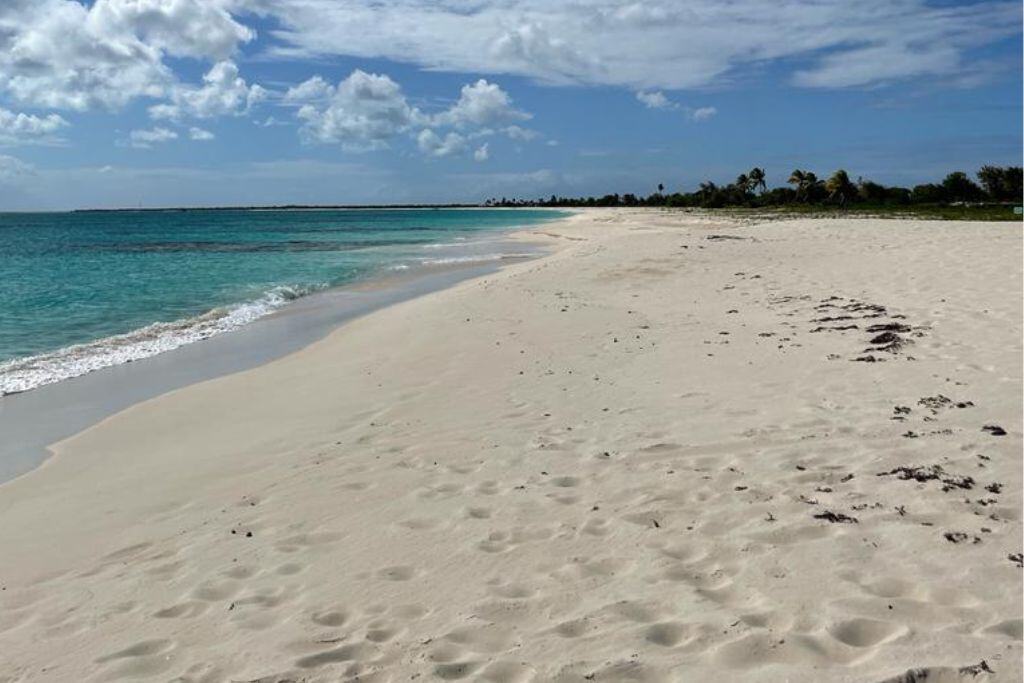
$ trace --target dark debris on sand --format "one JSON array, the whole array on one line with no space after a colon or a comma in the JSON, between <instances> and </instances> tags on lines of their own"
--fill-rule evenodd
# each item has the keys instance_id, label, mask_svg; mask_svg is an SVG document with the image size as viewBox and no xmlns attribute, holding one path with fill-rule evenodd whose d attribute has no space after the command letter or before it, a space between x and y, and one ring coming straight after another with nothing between
<instances>
[{"instance_id":1,"label":"dark debris on sand","mask_svg":"<svg viewBox=\"0 0 1024 683\"><path fill-rule=\"evenodd\" d=\"M930 410L933 415L939 413L942 409L951 408L957 408L961 409L971 407L974 405L972 401L955 401L941 394L934 396L920 398L918 404Z\"/></svg>"},{"instance_id":2,"label":"dark debris on sand","mask_svg":"<svg viewBox=\"0 0 1024 683\"><path fill-rule=\"evenodd\" d=\"M970 537L967 533L956 531L946 532L943 535L945 539L951 543L956 544L963 543L973 538L972 542L975 544L981 543L981 539L977 536Z\"/></svg>"},{"instance_id":3,"label":"dark debris on sand","mask_svg":"<svg viewBox=\"0 0 1024 683\"><path fill-rule=\"evenodd\" d=\"M942 491L948 491L955 489L972 490L976 482L971 476L961 475L946 472L940 464L928 466L900 466L886 472L880 472L875 476L894 476L903 481L911 480L922 483L930 481L939 481L943 484Z\"/></svg>"},{"instance_id":4,"label":"dark debris on sand","mask_svg":"<svg viewBox=\"0 0 1024 683\"><path fill-rule=\"evenodd\" d=\"M859 523L859 519L843 514L843 513L827 510L821 513L812 516L816 519L822 519L832 523Z\"/></svg>"},{"instance_id":5,"label":"dark debris on sand","mask_svg":"<svg viewBox=\"0 0 1024 683\"><path fill-rule=\"evenodd\" d=\"M945 673L953 673L962 679L978 677L983 674L995 674L994 670L990 668L986 661L982 660L978 664L966 666L955 669L944 667L931 667L911 669L902 674L886 679L880 683L925 683L938 679Z\"/></svg>"},{"instance_id":6,"label":"dark debris on sand","mask_svg":"<svg viewBox=\"0 0 1024 683\"><path fill-rule=\"evenodd\" d=\"M869 339L870 346L862 351L861 355L851 359L857 362L875 363L885 360L875 354L882 352L896 355L914 341L903 335L913 332L913 327L906 323L896 321L906 319L903 315L890 313L883 305L835 296L831 296L822 300L814 307L818 314L811 322L820 324L809 332L842 332L862 329L854 321L844 325L824 326L819 323L875 319L889 317L890 321L871 324L866 327L866 331L872 335ZM913 336L923 336L923 332L915 332ZM906 356L906 360L913 360L911 356ZM830 316L822 313L835 313Z\"/></svg>"},{"instance_id":7,"label":"dark debris on sand","mask_svg":"<svg viewBox=\"0 0 1024 683\"><path fill-rule=\"evenodd\" d=\"M905 333L910 332L912 328L908 325L902 323L894 322L893 323L873 324L866 328L866 331L870 333L892 332Z\"/></svg>"}]
</instances>

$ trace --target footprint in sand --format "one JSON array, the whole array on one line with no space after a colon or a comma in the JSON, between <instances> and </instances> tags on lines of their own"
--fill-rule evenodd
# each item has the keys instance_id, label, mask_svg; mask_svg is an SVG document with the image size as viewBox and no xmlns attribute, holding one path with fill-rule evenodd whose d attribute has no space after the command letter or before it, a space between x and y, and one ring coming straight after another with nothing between
<instances>
[{"instance_id":1,"label":"footprint in sand","mask_svg":"<svg viewBox=\"0 0 1024 683\"><path fill-rule=\"evenodd\" d=\"M523 663L498 660L488 665L479 673L479 680L495 683L527 683L534 678L536 671L530 665Z\"/></svg>"},{"instance_id":2,"label":"footprint in sand","mask_svg":"<svg viewBox=\"0 0 1024 683\"><path fill-rule=\"evenodd\" d=\"M566 638L578 638L593 628L586 618L580 618L563 622L559 624L554 628L554 632L560 636Z\"/></svg>"},{"instance_id":3,"label":"footprint in sand","mask_svg":"<svg viewBox=\"0 0 1024 683\"><path fill-rule=\"evenodd\" d=\"M365 636L366 640L377 643L383 643L392 640L396 635L402 631L402 627L393 625L390 621L379 619L371 621L368 625Z\"/></svg>"},{"instance_id":4,"label":"footprint in sand","mask_svg":"<svg viewBox=\"0 0 1024 683\"><path fill-rule=\"evenodd\" d=\"M239 580L249 578L255 575L260 571L256 568L250 567L243 565L238 565L222 572L223 575L233 579Z\"/></svg>"},{"instance_id":5,"label":"footprint in sand","mask_svg":"<svg viewBox=\"0 0 1024 683\"><path fill-rule=\"evenodd\" d=\"M173 641L165 639L156 639L141 642L119 651L101 657L95 660L98 664L120 659L147 656L164 652L172 648L174 644Z\"/></svg>"},{"instance_id":6,"label":"footprint in sand","mask_svg":"<svg viewBox=\"0 0 1024 683\"><path fill-rule=\"evenodd\" d=\"M830 635L837 640L849 646L861 648L872 647L896 639L907 631L906 627L888 622L865 618L856 618L846 621L840 622L829 629Z\"/></svg>"},{"instance_id":7,"label":"footprint in sand","mask_svg":"<svg viewBox=\"0 0 1024 683\"><path fill-rule=\"evenodd\" d=\"M397 523L399 526L416 531L425 531L435 529L439 527L441 523L440 519L425 517L417 517L415 518L410 518Z\"/></svg>"},{"instance_id":8,"label":"footprint in sand","mask_svg":"<svg viewBox=\"0 0 1024 683\"><path fill-rule=\"evenodd\" d=\"M211 581L205 581L197 586L191 593L192 597L202 601L213 602L224 600L236 594L240 588L232 581L225 581L221 582Z\"/></svg>"},{"instance_id":9,"label":"footprint in sand","mask_svg":"<svg viewBox=\"0 0 1024 683\"><path fill-rule=\"evenodd\" d=\"M440 664L434 668L434 674L438 677L445 680L456 680L468 677L478 670L484 664L479 661L472 661L468 662L456 662Z\"/></svg>"},{"instance_id":10,"label":"footprint in sand","mask_svg":"<svg viewBox=\"0 0 1024 683\"><path fill-rule=\"evenodd\" d=\"M381 579L392 581L406 581L411 579L418 573L414 567L406 565L395 565L397 566L386 567L377 571L376 576Z\"/></svg>"},{"instance_id":11,"label":"footprint in sand","mask_svg":"<svg viewBox=\"0 0 1024 683\"><path fill-rule=\"evenodd\" d=\"M472 506L465 508L464 513L467 518L474 519L489 519L492 515L492 508L476 506L477 507Z\"/></svg>"},{"instance_id":12,"label":"footprint in sand","mask_svg":"<svg viewBox=\"0 0 1024 683\"><path fill-rule=\"evenodd\" d=\"M673 647L692 639L695 630L693 626L679 622L674 622L671 621L654 624L647 628L644 633L645 639L649 642L666 647Z\"/></svg>"},{"instance_id":13,"label":"footprint in sand","mask_svg":"<svg viewBox=\"0 0 1024 683\"><path fill-rule=\"evenodd\" d=\"M601 518L591 518L580 529L582 533L595 536L606 536L610 531L610 524L608 520Z\"/></svg>"},{"instance_id":14,"label":"footprint in sand","mask_svg":"<svg viewBox=\"0 0 1024 683\"><path fill-rule=\"evenodd\" d=\"M520 600L530 598L537 594L538 590L533 587L523 583L514 582L510 583L505 583L500 579L495 579L492 584L488 589L488 593L497 597Z\"/></svg>"},{"instance_id":15,"label":"footprint in sand","mask_svg":"<svg viewBox=\"0 0 1024 683\"><path fill-rule=\"evenodd\" d=\"M498 481L489 480L480 483L476 488L476 492L483 495L496 495L500 490L500 485Z\"/></svg>"},{"instance_id":16,"label":"footprint in sand","mask_svg":"<svg viewBox=\"0 0 1024 683\"><path fill-rule=\"evenodd\" d=\"M155 618L163 619L172 618L191 618L199 615L205 612L208 608L208 602L188 601L158 611L151 614Z\"/></svg>"},{"instance_id":17,"label":"footprint in sand","mask_svg":"<svg viewBox=\"0 0 1024 683\"><path fill-rule=\"evenodd\" d=\"M346 662L367 662L375 660L379 653L377 646L366 642L346 644L338 648L300 658L294 663L297 667L305 669L316 668L330 664Z\"/></svg>"},{"instance_id":18,"label":"footprint in sand","mask_svg":"<svg viewBox=\"0 0 1024 683\"><path fill-rule=\"evenodd\" d=\"M276 574L283 576L291 576L302 572L306 570L306 565L299 563L286 563L279 566L274 570Z\"/></svg>"},{"instance_id":19,"label":"footprint in sand","mask_svg":"<svg viewBox=\"0 0 1024 683\"><path fill-rule=\"evenodd\" d=\"M176 646L173 641L165 639L156 639L140 642L121 650L101 657L95 660L98 664L110 664L115 666L108 674L110 678L139 678L156 675L166 671L170 668L173 662L170 652Z\"/></svg>"},{"instance_id":20,"label":"footprint in sand","mask_svg":"<svg viewBox=\"0 0 1024 683\"><path fill-rule=\"evenodd\" d=\"M311 616L311 620L318 625L330 627L339 627L345 624L350 619L350 615L345 609L336 608L328 610L314 613Z\"/></svg>"},{"instance_id":21,"label":"footprint in sand","mask_svg":"<svg viewBox=\"0 0 1024 683\"><path fill-rule=\"evenodd\" d=\"M516 633L511 629L491 624L487 625L460 628L450 632L444 637L446 641L454 643L471 652L481 654L494 654L510 650L516 643Z\"/></svg>"}]
</instances>

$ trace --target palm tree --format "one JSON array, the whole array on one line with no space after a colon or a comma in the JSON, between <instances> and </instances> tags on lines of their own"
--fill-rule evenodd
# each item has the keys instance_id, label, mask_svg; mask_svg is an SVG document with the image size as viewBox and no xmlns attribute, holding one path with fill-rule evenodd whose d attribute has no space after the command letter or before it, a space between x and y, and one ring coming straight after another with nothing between
<instances>
[{"instance_id":1,"label":"palm tree","mask_svg":"<svg viewBox=\"0 0 1024 683\"><path fill-rule=\"evenodd\" d=\"M807 175L815 175L809 171L802 171L798 168L793 171L790 175L790 179L786 180L786 182L792 184L797 191L797 200L798 202L806 197L807 193Z\"/></svg>"},{"instance_id":2,"label":"palm tree","mask_svg":"<svg viewBox=\"0 0 1024 683\"><path fill-rule=\"evenodd\" d=\"M809 200L811 191L819 186L821 182L813 172L796 169L791 174L787 182L795 186L797 200Z\"/></svg>"},{"instance_id":3,"label":"palm tree","mask_svg":"<svg viewBox=\"0 0 1024 683\"><path fill-rule=\"evenodd\" d=\"M765 170L759 167L755 167L747 174L749 187L752 190L760 189L763 193L766 189L766 175Z\"/></svg>"},{"instance_id":4,"label":"palm tree","mask_svg":"<svg viewBox=\"0 0 1024 683\"><path fill-rule=\"evenodd\" d=\"M659 195L663 193L664 189L664 185L661 183L659 183L658 186L658 191Z\"/></svg>"},{"instance_id":5,"label":"palm tree","mask_svg":"<svg viewBox=\"0 0 1024 683\"><path fill-rule=\"evenodd\" d=\"M838 200L841 206L845 206L847 200L855 195L857 190L851 181L847 172L843 169L839 169L826 181L825 188L829 193L829 198Z\"/></svg>"}]
</instances>

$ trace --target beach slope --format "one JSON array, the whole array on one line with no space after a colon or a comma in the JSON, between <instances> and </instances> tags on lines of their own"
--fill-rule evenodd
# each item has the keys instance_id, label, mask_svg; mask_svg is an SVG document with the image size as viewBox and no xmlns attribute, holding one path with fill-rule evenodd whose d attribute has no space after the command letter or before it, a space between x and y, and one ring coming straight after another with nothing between
<instances>
[{"instance_id":1,"label":"beach slope","mask_svg":"<svg viewBox=\"0 0 1024 683\"><path fill-rule=\"evenodd\" d=\"M1021 229L1019 224L810 219L756 224L660 211L588 211L523 233L521 239L550 244L551 255L369 314L300 352L250 371L194 385L133 407L54 447L55 456L33 472L0 486L0 681L395 681L453 679L493 681L1012 681L1021 679L1022 543Z\"/></svg>"}]
</instances>

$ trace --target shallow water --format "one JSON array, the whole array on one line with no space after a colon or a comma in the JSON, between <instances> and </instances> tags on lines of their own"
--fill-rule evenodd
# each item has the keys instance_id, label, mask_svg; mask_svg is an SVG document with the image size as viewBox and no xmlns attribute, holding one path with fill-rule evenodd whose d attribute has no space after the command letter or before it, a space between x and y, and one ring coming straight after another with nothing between
<instances>
[{"instance_id":1,"label":"shallow water","mask_svg":"<svg viewBox=\"0 0 1024 683\"><path fill-rule=\"evenodd\" d=\"M501 230L560 217L560 212L539 210L423 210L211 211L141 211L38 214L0 214L0 395L28 390L95 370L145 358L242 327L305 295L392 271L405 272L437 265L494 262L517 255L500 238Z\"/></svg>"}]
</instances>

